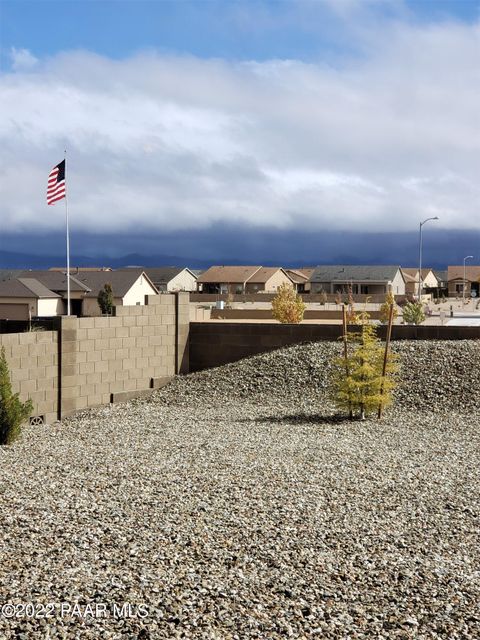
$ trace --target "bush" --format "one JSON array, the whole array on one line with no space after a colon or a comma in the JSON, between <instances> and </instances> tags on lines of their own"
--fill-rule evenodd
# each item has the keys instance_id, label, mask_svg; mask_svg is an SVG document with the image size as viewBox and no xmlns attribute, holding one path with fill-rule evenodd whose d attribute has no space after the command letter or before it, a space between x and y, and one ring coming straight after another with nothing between
<instances>
[{"instance_id":1,"label":"bush","mask_svg":"<svg viewBox=\"0 0 480 640\"><path fill-rule=\"evenodd\" d=\"M378 410L380 405L385 407L391 404L392 398L391 393L395 386L392 376L396 369L394 355L389 352L387 361L386 374L383 376L384 346L376 334L376 327L365 322L360 333L347 333L347 341L354 344L354 347L347 356L335 360L334 381L335 403L339 408L348 410L353 418L355 414L361 419L365 419L366 415Z\"/></svg>"},{"instance_id":2,"label":"bush","mask_svg":"<svg viewBox=\"0 0 480 640\"><path fill-rule=\"evenodd\" d=\"M393 322L398 317L398 313L394 296L392 292L387 292L384 303L380 306L380 320L383 324L387 324L389 320L390 314L390 308L393 304Z\"/></svg>"},{"instance_id":3,"label":"bush","mask_svg":"<svg viewBox=\"0 0 480 640\"><path fill-rule=\"evenodd\" d=\"M31 399L24 403L20 401L18 393L13 395L12 390L8 366L5 355L5 350L2 346L0 353L0 445L6 445L10 444L19 437L22 423L29 417L33 410Z\"/></svg>"},{"instance_id":4,"label":"bush","mask_svg":"<svg viewBox=\"0 0 480 640\"><path fill-rule=\"evenodd\" d=\"M293 288L289 285L285 283L278 288L277 293L272 302L272 311L273 317L281 323L287 323L298 324L303 320L304 312L306 307L300 295L296 294Z\"/></svg>"},{"instance_id":5,"label":"bush","mask_svg":"<svg viewBox=\"0 0 480 640\"><path fill-rule=\"evenodd\" d=\"M425 314L423 305L419 302L408 302L403 308L403 319L405 323L419 325L425 321Z\"/></svg>"},{"instance_id":6,"label":"bush","mask_svg":"<svg viewBox=\"0 0 480 640\"><path fill-rule=\"evenodd\" d=\"M98 304L103 314L111 315L113 311L113 291L112 287L110 283L106 283L99 293L97 299Z\"/></svg>"}]
</instances>

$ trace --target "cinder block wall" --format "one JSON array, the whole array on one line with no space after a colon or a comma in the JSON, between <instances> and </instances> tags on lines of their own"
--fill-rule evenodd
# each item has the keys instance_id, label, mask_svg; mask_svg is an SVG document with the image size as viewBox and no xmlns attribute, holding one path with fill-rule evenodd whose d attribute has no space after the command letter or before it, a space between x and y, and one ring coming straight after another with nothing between
<instances>
[{"instance_id":1,"label":"cinder block wall","mask_svg":"<svg viewBox=\"0 0 480 640\"><path fill-rule=\"evenodd\" d=\"M5 347L5 352L10 371L13 392L18 393L23 400L30 398L34 405L34 415L43 415L46 422L51 422L57 419L58 399L58 331L36 331L16 334L0 334L0 346Z\"/></svg>"},{"instance_id":2,"label":"cinder block wall","mask_svg":"<svg viewBox=\"0 0 480 640\"><path fill-rule=\"evenodd\" d=\"M163 385L177 373L187 373L189 366L189 298L188 293L147 296L147 306L117 307L116 316L90 318L60 317L58 331L14 334L0 334L0 344L5 346L14 388L25 399L30 397L34 404L34 415L43 415L47 423L78 410L115 401L122 401Z\"/></svg>"}]
</instances>

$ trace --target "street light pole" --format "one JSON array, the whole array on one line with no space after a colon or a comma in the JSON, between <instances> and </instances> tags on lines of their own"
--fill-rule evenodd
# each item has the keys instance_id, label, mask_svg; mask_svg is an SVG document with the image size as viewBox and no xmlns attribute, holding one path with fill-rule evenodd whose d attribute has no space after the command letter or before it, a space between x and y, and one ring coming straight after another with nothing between
<instances>
[{"instance_id":1,"label":"street light pole","mask_svg":"<svg viewBox=\"0 0 480 640\"><path fill-rule=\"evenodd\" d=\"M423 222L420 222L419 231L419 274L418 297L418 301L421 302L422 282L422 245L423 241L422 234L422 229L423 225L432 220L436 220L440 219L436 216L425 219Z\"/></svg>"},{"instance_id":2,"label":"street light pole","mask_svg":"<svg viewBox=\"0 0 480 640\"><path fill-rule=\"evenodd\" d=\"M463 262L463 285L462 289L463 299L463 308L465 304L465 298L466 278L466 260L469 259L473 259L473 256L469 255L471 256L468 256L464 257Z\"/></svg>"}]
</instances>

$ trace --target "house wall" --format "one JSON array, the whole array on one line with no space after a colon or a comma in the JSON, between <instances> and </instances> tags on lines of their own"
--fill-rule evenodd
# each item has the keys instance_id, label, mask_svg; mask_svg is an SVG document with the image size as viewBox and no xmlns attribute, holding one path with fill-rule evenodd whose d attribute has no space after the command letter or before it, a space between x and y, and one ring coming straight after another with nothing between
<instances>
[{"instance_id":1,"label":"house wall","mask_svg":"<svg viewBox=\"0 0 480 640\"><path fill-rule=\"evenodd\" d=\"M126 306L131 306L139 304L145 305L145 295L156 295L156 292L144 275L140 275L124 297L122 304Z\"/></svg>"},{"instance_id":2,"label":"house wall","mask_svg":"<svg viewBox=\"0 0 480 640\"><path fill-rule=\"evenodd\" d=\"M277 289L283 284L287 284L293 287L292 281L279 269L278 271L274 273L272 277L270 278L264 283L246 282L246 293L253 293L262 291L268 293L276 293Z\"/></svg>"},{"instance_id":3,"label":"house wall","mask_svg":"<svg viewBox=\"0 0 480 640\"><path fill-rule=\"evenodd\" d=\"M82 318L62 316L58 318L59 331L41 331L12 334L0 334L0 346L4 344L14 386L24 401L30 397L34 404L34 416L42 415L49 422L83 408L125 400L162 385L177 373L188 372L188 342L189 310L188 293L148 296L147 305L117 307L117 316Z\"/></svg>"},{"instance_id":4,"label":"house wall","mask_svg":"<svg viewBox=\"0 0 480 640\"><path fill-rule=\"evenodd\" d=\"M197 278L186 269L184 269L174 278L168 283L168 291L196 291L197 287Z\"/></svg>"},{"instance_id":5,"label":"house wall","mask_svg":"<svg viewBox=\"0 0 480 640\"><path fill-rule=\"evenodd\" d=\"M64 309L64 301L60 298L47 298L43 299L38 299L37 310L36 316L37 315L41 317L56 316L63 314Z\"/></svg>"},{"instance_id":6,"label":"house wall","mask_svg":"<svg viewBox=\"0 0 480 640\"><path fill-rule=\"evenodd\" d=\"M406 291L405 286L405 282L401 273L400 268L396 274L392 282L391 290L394 295L405 295Z\"/></svg>"}]
</instances>

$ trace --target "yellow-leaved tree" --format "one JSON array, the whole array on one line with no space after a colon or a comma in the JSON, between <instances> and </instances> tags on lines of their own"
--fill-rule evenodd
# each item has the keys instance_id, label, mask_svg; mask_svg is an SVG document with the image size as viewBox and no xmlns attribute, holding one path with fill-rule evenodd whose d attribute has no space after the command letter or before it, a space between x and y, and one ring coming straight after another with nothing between
<instances>
[{"instance_id":1,"label":"yellow-leaved tree","mask_svg":"<svg viewBox=\"0 0 480 640\"><path fill-rule=\"evenodd\" d=\"M380 306L380 320L383 324L387 324L389 320L390 311L390 307L393 306L393 322L398 317L398 313L395 300L394 295L390 290L386 295L384 303Z\"/></svg>"},{"instance_id":2,"label":"yellow-leaved tree","mask_svg":"<svg viewBox=\"0 0 480 640\"><path fill-rule=\"evenodd\" d=\"M375 326L369 324L365 313L362 319L363 323L360 332L350 332L346 334L347 339L346 356L336 359L334 373L334 399L337 406L348 411L352 417L358 416L363 421L367 415L391 404L392 400L391 393L395 386L395 382L392 376L396 370L395 357L391 352L387 352L387 360L384 374L385 349L381 340L377 337Z\"/></svg>"},{"instance_id":3,"label":"yellow-leaved tree","mask_svg":"<svg viewBox=\"0 0 480 640\"><path fill-rule=\"evenodd\" d=\"M277 293L272 302L272 316L281 323L288 324L286 323L296 324L300 323L303 319L306 306L303 301L300 295L296 294L292 286L284 283L277 289Z\"/></svg>"}]
</instances>

